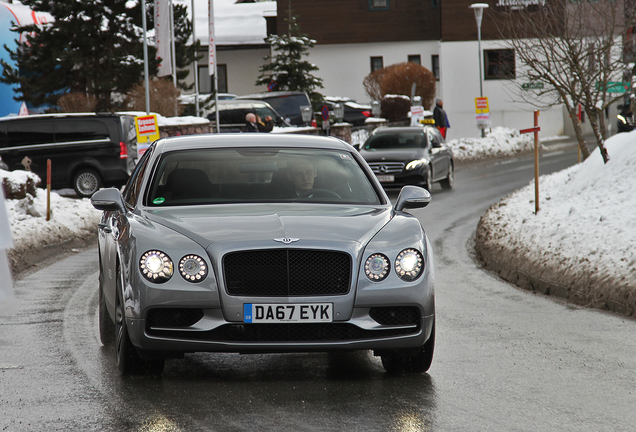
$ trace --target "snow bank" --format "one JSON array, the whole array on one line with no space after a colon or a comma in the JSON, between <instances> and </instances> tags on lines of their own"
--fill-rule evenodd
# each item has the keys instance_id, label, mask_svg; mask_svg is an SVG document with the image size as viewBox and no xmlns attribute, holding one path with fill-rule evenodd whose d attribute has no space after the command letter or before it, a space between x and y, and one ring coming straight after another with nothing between
<instances>
[{"instance_id":1,"label":"snow bank","mask_svg":"<svg viewBox=\"0 0 636 432\"><path fill-rule=\"evenodd\" d=\"M451 140L446 143L452 150L457 160L477 160L492 157L507 157L515 155L522 152L529 151L534 149L534 134L520 134L518 130L501 127L495 127L486 133L486 138L464 138Z\"/></svg>"},{"instance_id":2,"label":"snow bank","mask_svg":"<svg viewBox=\"0 0 636 432\"><path fill-rule=\"evenodd\" d=\"M518 269L529 272L533 267L539 277L567 288L566 294L582 302L597 306L618 309L627 314L636 313L636 230L634 212L636 203L636 132L616 134L605 143L611 160L605 165L597 148L584 163L540 179L540 211L534 215L534 182L492 207L480 222L481 236L486 248L498 255L509 253L526 257L527 263L515 263Z\"/></svg>"}]
</instances>

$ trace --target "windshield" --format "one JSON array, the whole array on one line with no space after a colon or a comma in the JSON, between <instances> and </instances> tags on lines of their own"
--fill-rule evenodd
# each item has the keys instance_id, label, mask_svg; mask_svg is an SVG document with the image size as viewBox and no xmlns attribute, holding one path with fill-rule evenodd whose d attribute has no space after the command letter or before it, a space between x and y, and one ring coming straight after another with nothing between
<instances>
[{"instance_id":1,"label":"windshield","mask_svg":"<svg viewBox=\"0 0 636 432\"><path fill-rule=\"evenodd\" d=\"M427 142L425 134L418 131L416 132L390 133L383 133L372 135L365 143L362 148L366 150L406 149L411 149L426 148Z\"/></svg>"},{"instance_id":2,"label":"windshield","mask_svg":"<svg viewBox=\"0 0 636 432\"><path fill-rule=\"evenodd\" d=\"M147 190L146 205L157 207L181 205L258 202L292 202L297 201L327 203L379 204L381 201L363 170L349 152L312 149L246 148L230 149L216 149L177 151L167 153L161 157Z\"/></svg>"}]
</instances>

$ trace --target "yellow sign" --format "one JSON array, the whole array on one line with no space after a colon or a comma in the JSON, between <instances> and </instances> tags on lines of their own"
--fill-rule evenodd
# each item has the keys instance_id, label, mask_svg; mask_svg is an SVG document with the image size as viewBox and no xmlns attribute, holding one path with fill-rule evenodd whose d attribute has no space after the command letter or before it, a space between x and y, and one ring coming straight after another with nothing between
<instances>
[{"instance_id":1,"label":"yellow sign","mask_svg":"<svg viewBox=\"0 0 636 432\"><path fill-rule=\"evenodd\" d=\"M156 140L160 138L160 134L156 115L152 115L142 116L135 117L135 123L137 138L137 143L149 143Z\"/></svg>"},{"instance_id":2,"label":"yellow sign","mask_svg":"<svg viewBox=\"0 0 636 432\"><path fill-rule=\"evenodd\" d=\"M477 114L484 114L489 113L489 109L488 98L486 97L477 97L479 98L475 98L476 115Z\"/></svg>"},{"instance_id":3,"label":"yellow sign","mask_svg":"<svg viewBox=\"0 0 636 432\"><path fill-rule=\"evenodd\" d=\"M157 121L157 117L154 115L140 116L135 117L135 125L137 140L137 155L139 159L145 152L152 142L160 138L160 133Z\"/></svg>"}]
</instances>

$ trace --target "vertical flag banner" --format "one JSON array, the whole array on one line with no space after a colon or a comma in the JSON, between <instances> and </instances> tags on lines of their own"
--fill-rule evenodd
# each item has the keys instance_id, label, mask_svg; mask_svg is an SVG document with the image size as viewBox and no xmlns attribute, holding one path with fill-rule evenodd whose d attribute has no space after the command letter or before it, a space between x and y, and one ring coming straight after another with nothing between
<instances>
[{"instance_id":1,"label":"vertical flag banner","mask_svg":"<svg viewBox=\"0 0 636 432\"><path fill-rule=\"evenodd\" d=\"M215 73L216 51L215 42L214 19L213 0L209 0L209 39L208 43L209 49L209 56L208 65L209 75L214 75Z\"/></svg>"},{"instance_id":2,"label":"vertical flag banner","mask_svg":"<svg viewBox=\"0 0 636 432\"><path fill-rule=\"evenodd\" d=\"M154 0L154 15L155 33L157 53L157 58L161 59L157 76L166 76L172 74L171 43L171 26L170 19L171 15L170 10L172 6L171 0Z\"/></svg>"}]
</instances>

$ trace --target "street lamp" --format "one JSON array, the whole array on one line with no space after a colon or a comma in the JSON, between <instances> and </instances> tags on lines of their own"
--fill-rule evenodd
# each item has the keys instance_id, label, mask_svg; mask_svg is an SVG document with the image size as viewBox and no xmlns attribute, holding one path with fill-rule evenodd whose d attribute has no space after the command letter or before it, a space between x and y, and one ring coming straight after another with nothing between
<instances>
[{"instance_id":1,"label":"street lamp","mask_svg":"<svg viewBox=\"0 0 636 432\"><path fill-rule=\"evenodd\" d=\"M485 3L474 3L469 6L474 10L477 26L478 32L478 48L479 70L479 77L480 93L480 97L483 97L482 72L482 62L481 39L481 26L483 15L483 11L490 6ZM484 128L482 128L481 131L482 139L485 135Z\"/></svg>"}]
</instances>

